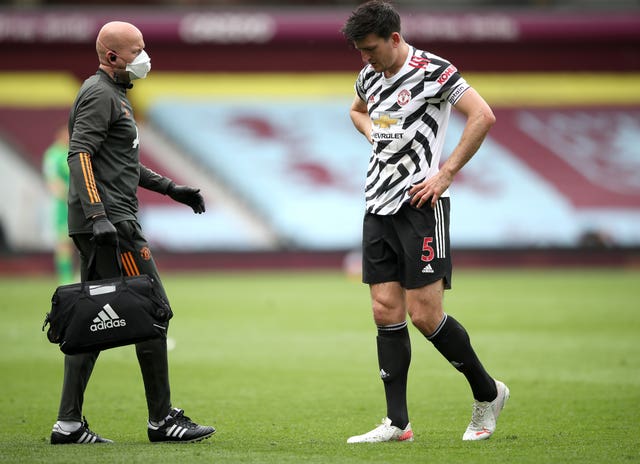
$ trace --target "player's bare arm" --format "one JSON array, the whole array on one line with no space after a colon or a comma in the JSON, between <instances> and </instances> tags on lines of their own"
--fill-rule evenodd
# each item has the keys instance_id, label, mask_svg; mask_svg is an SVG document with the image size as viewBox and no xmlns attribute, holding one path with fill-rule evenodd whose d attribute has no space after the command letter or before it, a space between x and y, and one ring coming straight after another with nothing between
<instances>
[{"instance_id":1,"label":"player's bare arm","mask_svg":"<svg viewBox=\"0 0 640 464\"><path fill-rule=\"evenodd\" d=\"M350 109L350 116L353 123L357 130L365 136L370 143L373 143L371 134L372 124L368 112L367 105L360 97L356 95Z\"/></svg>"},{"instance_id":2,"label":"player's bare arm","mask_svg":"<svg viewBox=\"0 0 640 464\"><path fill-rule=\"evenodd\" d=\"M474 89L470 87L453 107L466 116L466 123L460 140L452 153L436 175L429 179L414 185L410 190L411 204L420 208L431 198L430 204L433 209L442 194L451 184L458 171L470 160L480 147L486 135L496 120L492 110L486 102Z\"/></svg>"}]
</instances>

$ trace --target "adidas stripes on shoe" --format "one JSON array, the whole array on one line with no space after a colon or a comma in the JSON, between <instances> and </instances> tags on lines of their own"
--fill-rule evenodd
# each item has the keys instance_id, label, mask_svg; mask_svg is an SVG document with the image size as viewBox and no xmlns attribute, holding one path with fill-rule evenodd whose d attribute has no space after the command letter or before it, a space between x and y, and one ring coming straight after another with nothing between
<instances>
[{"instance_id":1,"label":"adidas stripes on shoe","mask_svg":"<svg viewBox=\"0 0 640 464\"><path fill-rule=\"evenodd\" d=\"M106 439L101 437L89 429L89 425L84 417L81 426L76 430L72 432L65 431L56 423L53 427L50 440L50 443L55 445L60 444L86 444L109 443L113 443L112 440Z\"/></svg>"},{"instance_id":2,"label":"adidas stripes on shoe","mask_svg":"<svg viewBox=\"0 0 640 464\"><path fill-rule=\"evenodd\" d=\"M151 442L172 442L187 443L200 441L209 438L216 431L214 427L208 426L202 426L195 423L188 417L184 415L184 411L174 407L165 421L161 426L154 426L148 423L148 437Z\"/></svg>"}]
</instances>

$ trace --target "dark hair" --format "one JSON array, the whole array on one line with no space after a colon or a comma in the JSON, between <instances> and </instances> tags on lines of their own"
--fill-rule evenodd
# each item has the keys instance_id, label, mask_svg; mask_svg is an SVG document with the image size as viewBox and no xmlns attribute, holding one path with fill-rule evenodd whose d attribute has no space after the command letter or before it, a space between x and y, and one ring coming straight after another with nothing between
<instances>
[{"instance_id":1,"label":"dark hair","mask_svg":"<svg viewBox=\"0 0 640 464\"><path fill-rule=\"evenodd\" d=\"M347 40L352 42L360 40L372 33L384 39L389 39L393 32L401 32L401 22L399 14L390 3L382 0L373 0L361 5L351 13L341 31Z\"/></svg>"}]
</instances>

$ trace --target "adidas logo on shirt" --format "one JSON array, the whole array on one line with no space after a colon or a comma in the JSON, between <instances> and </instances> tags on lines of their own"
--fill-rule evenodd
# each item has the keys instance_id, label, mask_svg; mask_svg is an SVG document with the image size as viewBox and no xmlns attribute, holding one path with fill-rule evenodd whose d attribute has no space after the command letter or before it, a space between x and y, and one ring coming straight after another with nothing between
<instances>
[{"instance_id":1,"label":"adidas logo on shirt","mask_svg":"<svg viewBox=\"0 0 640 464\"><path fill-rule=\"evenodd\" d=\"M126 326L126 320L118 315L109 304L103 305L103 310L99 312L97 317L93 319L93 323L90 327L91 332L95 332L109 329Z\"/></svg>"}]
</instances>

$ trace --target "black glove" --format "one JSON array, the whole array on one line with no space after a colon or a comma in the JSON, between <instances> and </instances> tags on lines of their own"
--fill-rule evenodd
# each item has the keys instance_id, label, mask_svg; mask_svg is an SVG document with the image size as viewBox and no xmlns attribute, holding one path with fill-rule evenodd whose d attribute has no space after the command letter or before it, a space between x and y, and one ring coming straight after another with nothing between
<instances>
[{"instance_id":1,"label":"black glove","mask_svg":"<svg viewBox=\"0 0 640 464\"><path fill-rule=\"evenodd\" d=\"M108 219L105 215L101 215L93 218L93 236L97 245L110 245L114 246L118 243L117 231L113 224Z\"/></svg>"},{"instance_id":2,"label":"black glove","mask_svg":"<svg viewBox=\"0 0 640 464\"><path fill-rule=\"evenodd\" d=\"M205 212L205 207L204 200L199 190L188 186L178 185L172 182L167 190L167 195L174 200L190 206L196 214L200 214Z\"/></svg>"}]
</instances>

